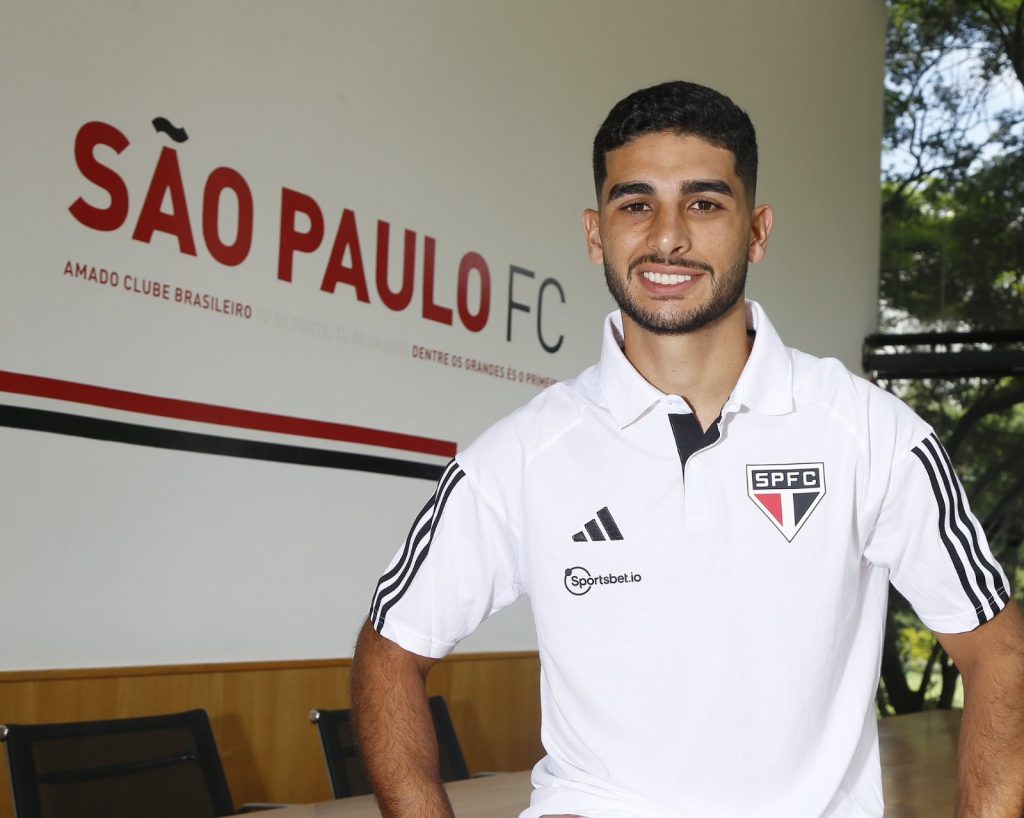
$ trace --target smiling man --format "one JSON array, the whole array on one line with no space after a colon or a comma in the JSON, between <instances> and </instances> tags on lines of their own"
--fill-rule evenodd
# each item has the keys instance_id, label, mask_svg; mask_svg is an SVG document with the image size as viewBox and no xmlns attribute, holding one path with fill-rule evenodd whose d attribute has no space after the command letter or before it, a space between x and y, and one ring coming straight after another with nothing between
<instances>
[{"instance_id":1,"label":"smiling man","mask_svg":"<svg viewBox=\"0 0 1024 818\"><path fill-rule=\"evenodd\" d=\"M1024 802L1024 627L1006 580L932 430L903 404L840 366L785 347L759 305L743 298L748 264L763 258L772 226L771 208L755 205L757 148L750 119L726 97L704 86L675 81L639 91L617 103L595 137L593 157L598 209L584 212L585 239L620 309L607 318L600 362L569 382L555 385L489 430L453 460L376 589L353 667L353 701L366 762L385 816L443 816L452 814L437 775L437 752L423 684L429 668L488 616L525 593L531 597L542 665L543 742L547 753L533 771L534 795L522 818L561 814L609 818L874 818L883 814L874 702L889 580L898 585L964 674L966 700L960 762L960 818L1019 818Z\"/></svg>"}]
</instances>

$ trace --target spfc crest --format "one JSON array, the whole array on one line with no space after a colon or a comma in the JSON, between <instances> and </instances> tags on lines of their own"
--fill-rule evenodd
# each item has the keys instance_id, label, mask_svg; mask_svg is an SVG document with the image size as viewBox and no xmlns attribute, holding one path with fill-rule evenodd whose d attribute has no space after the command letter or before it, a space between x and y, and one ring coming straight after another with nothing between
<instances>
[{"instance_id":1,"label":"spfc crest","mask_svg":"<svg viewBox=\"0 0 1024 818\"><path fill-rule=\"evenodd\" d=\"M819 504L826 493L824 469L824 463L797 463L793 464L747 465L747 493L751 500L756 504L787 540L791 542Z\"/></svg>"}]
</instances>

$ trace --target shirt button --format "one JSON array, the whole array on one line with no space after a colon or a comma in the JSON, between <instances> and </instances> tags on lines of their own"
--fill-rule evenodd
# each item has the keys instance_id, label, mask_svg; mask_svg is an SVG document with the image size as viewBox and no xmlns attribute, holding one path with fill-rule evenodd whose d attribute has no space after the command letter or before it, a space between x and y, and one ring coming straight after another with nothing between
<instances>
[{"instance_id":1,"label":"shirt button","mask_svg":"<svg viewBox=\"0 0 1024 818\"><path fill-rule=\"evenodd\" d=\"M699 458L695 458L691 461L691 465L695 468L700 468L702 464L702 460L698 457Z\"/></svg>"}]
</instances>

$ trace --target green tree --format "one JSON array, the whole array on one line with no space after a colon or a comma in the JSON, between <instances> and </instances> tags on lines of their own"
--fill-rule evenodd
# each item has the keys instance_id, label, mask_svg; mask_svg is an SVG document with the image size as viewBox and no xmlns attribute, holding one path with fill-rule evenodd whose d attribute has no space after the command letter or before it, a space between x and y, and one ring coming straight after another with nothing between
<instances>
[{"instance_id":1,"label":"green tree","mask_svg":"<svg viewBox=\"0 0 1024 818\"><path fill-rule=\"evenodd\" d=\"M1024 83L1024 0L890 0L887 42L886 115L883 144L880 326L887 331L974 330L1024 327L1024 111L1018 103ZM882 384L897 392L934 426L959 471L972 504L1019 595L1024 534L1024 379L1009 377L998 379L927 380ZM878 703L883 712L908 712L928 706L951 706L958 672L897 593L892 592Z\"/></svg>"}]
</instances>

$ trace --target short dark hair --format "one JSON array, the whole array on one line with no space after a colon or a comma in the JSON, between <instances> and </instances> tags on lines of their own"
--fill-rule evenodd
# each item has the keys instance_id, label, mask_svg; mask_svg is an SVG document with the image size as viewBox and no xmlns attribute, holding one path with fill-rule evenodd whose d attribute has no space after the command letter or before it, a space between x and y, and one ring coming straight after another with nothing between
<instances>
[{"instance_id":1,"label":"short dark hair","mask_svg":"<svg viewBox=\"0 0 1024 818\"><path fill-rule=\"evenodd\" d=\"M620 101L612 108L596 134L593 145L593 170L599 204L603 185L607 177L606 157L608 153L627 144L642 135L667 132L698 137L716 146L729 150L734 156L736 174L744 185L752 203L756 188L758 155L755 129L748 115L726 96L708 87L684 81L671 81L636 91Z\"/></svg>"}]
</instances>

